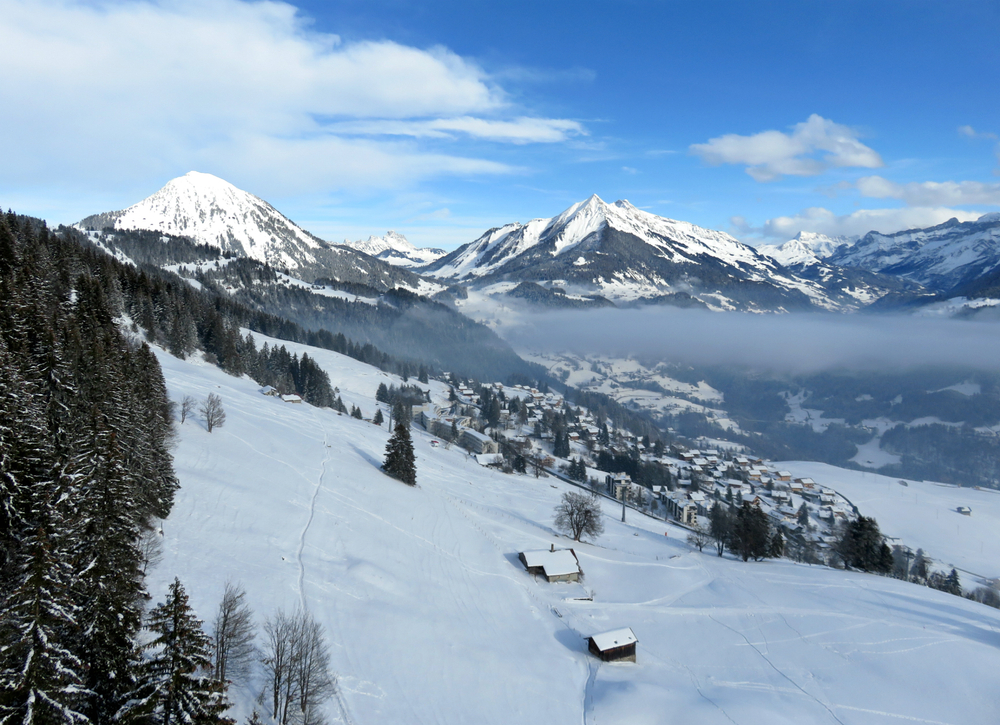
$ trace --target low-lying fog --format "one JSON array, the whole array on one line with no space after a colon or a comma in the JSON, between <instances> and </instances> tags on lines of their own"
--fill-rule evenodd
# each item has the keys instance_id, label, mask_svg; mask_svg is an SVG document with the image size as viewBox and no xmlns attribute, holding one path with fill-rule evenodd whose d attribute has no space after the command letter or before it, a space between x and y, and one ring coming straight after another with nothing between
<instances>
[{"instance_id":1,"label":"low-lying fog","mask_svg":"<svg viewBox=\"0 0 1000 725\"><path fill-rule=\"evenodd\" d=\"M731 364L763 370L809 373L830 369L899 370L928 366L957 366L988 370L1000 369L1000 322L962 320L892 315L787 314L783 315L709 312L663 307L651 307L629 310L614 309L552 312L523 316L517 325L502 329L502 334L516 348L538 351L652 357L665 361L697 365Z\"/></svg>"}]
</instances>

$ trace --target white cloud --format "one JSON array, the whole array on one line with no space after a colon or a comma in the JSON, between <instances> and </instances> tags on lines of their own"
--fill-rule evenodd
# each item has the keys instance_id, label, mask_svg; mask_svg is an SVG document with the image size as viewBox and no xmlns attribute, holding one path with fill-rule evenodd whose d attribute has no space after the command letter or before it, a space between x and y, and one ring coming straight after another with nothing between
<instances>
[{"instance_id":1,"label":"white cloud","mask_svg":"<svg viewBox=\"0 0 1000 725\"><path fill-rule=\"evenodd\" d=\"M784 175L815 176L832 167L853 167L876 168L884 165L879 154L859 141L856 131L813 113L807 120L792 127L791 133L771 130L748 136L729 134L711 139L707 143L691 145L690 152L712 165L731 164L746 165L746 170L756 181L771 181Z\"/></svg>"},{"instance_id":2,"label":"white cloud","mask_svg":"<svg viewBox=\"0 0 1000 725\"><path fill-rule=\"evenodd\" d=\"M988 132L977 132L971 125L963 125L958 128L958 133L963 136L970 138L996 140L998 139L997 134Z\"/></svg>"},{"instance_id":3,"label":"white cloud","mask_svg":"<svg viewBox=\"0 0 1000 725\"><path fill-rule=\"evenodd\" d=\"M873 198L890 198L899 199L912 206L946 206L978 204L995 206L1000 204L1000 183L985 183L972 181L954 182L914 182L899 184L885 179L879 176L870 176L859 179L855 185L862 196Z\"/></svg>"},{"instance_id":4,"label":"white cloud","mask_svg":"<svg viewBox=\"0 0 1000 725\"><path fill-rule=\"evenodd\" d=\"M360 135L384 135L438 138L449 138L458 133L481 139L519 144L561 142L572 136L588 134L581 124L573 120L520 117L510 120L495 120L465 116L461 117L406 121L382 120L347 122L334 125L330 130L343 134Z\"/></svg>"},{"instance_id":5,"label":"white cloud","mask_svg":"<svg viewBox=\"0 0 1000 725\"><path fill-rule=\"evenodd\" d=\"M310 182L337 188L365 186L390 187L441 174L491 174L512 172L511 166L460 154L428 153L418 144L344 138L331 133L338 123L357 120L408 123L416 119L444 134L511 142L556 141L586 132L576 121L515 116L505 92L477 65L444 48L419 49L388 41L344 43L335 35L316 32L291 4L270 1L206 0L91 2L84 0L0 0L0 70L7 102L0 117L0 136L8 140L0 173L0 186L16 188L60 178L65 186L160 181L198 167L255 190L275 189L283 179L299 188Z\"/></svg>"},{"instance_id":6,"label":"white cloud","mask_svg":"<svg viewBox=\"0 0 1000 725\"><path fill-rule=\"evenodd\" d=\"M808 208L793 216L783 216L769 219L760 227L749 226L740 216L730 219L738 231L744 234L756 235L766 239L784 241L792 238L801 231L815 232L829 236L861 236L872 230L887 234L903 230L930 227L944 222L954 217L961 221L975 221L983 212L972 212L936 206L888 209L862 209L846 215L840 215L821 207Z\"/></svg>"}]
</instances>

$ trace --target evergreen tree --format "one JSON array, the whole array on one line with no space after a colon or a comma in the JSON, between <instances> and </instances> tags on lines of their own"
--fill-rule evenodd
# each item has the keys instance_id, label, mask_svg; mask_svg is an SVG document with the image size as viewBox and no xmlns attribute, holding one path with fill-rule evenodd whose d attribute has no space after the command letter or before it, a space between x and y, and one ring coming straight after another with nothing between
<instances>
[{"instance_id":1,"label":"evergreen tree","mask_svg":"<svg viewBox=\"0 0 1000 725\"><path fill-rule=\"evenodd\" d=\"M202 631L202 624L191 611L186 593L177 578L169 587L167 599L151 611L148 618L148 629L157 636L145 648L150 654L144 669L143 691L151 706L152 718L157 725L205 725L228 722L222 715L228 706L222 684L212 678L211 639Z\"/></svg>"},{"instance_id":2,"label":"evergreen tree","mask_svg":"<svg viewBox=\"0 0 1000 725\"><path fill-rule=\"evenodd\" d=\"M732 546L745 562L751 557L758 561L767 556L770 548L770 533L767 518L759 506L755 506L749 502L743 502L737 511L732 531Z\"/></svg>"},{"instance_id":3,"label":"evergreen tree","mask_svg":"<svg viewBox=\"0 0 1000 725\"><path fill-rule=\"evenodd\" d=\"M781 558L784 554L785 544L784 539L780 531L776 531L771 539L768 556L772 558Z\"/></svg>"},{"instance_id":4,"label":"evergreen tree","mask_svg":"<svg viewBox=\"0 0 1000 725\"><path fill-rule=\"evenodd\" d=\"M388 403L390 402L389 395L387 387L384 382L380 382L376 392L375 400L379 402Z\"/></svg>"},{"instance_id":5,"label":"evergreen tree","mask_svg":"<svg viewBox=\"0 0 1000 725\"><path fill-rule=\"evenodd\" d=\"M945 581L945 585L943 590L954 595L961 596L962 594L962 589L958 573L956 569L952 568Z\"/></svg>"},{"instance_id":6,"label":"evergreen tree","mask_svg":"<svg viewBox=\"0 0 1000 725\"><path fill-rule=\"evenodd\" d=\"M804 500L797 512L797 522L804 527L810 527L810 514L808 505Z\"/></svg>"},{"instance_id":7,"label":"evergreen tree","mask_svg":"<svg viewBox=\"0 0 1000 725\"><path fill-rule=\"evenodd\" d=\"M357 419L364 419L361 411L356 405L352 405L351 416Z\"/></svg>"},{"instance_id":8,"label":"evergreen tree","mask_svg":"<svg viewBox=\"0 0 1000 725\"><path fill-rule=\"evenodd\" d=\"M392 436L387 443L385 460L382 469L388 475L412 486L416 486L416 472L414 450L408 427L403 422L397 422Z\"/></svg>"},{"instance_id":9,"label":"evergreen tree","mask_svg":"<svg viewBox=\"0 0 1000 725\"><path fill-rule=\"evenodd\" d=\"M381 408L378 408L376 411L372 421L376 426L381 426L384 421L384 416L383 416Z\"/></svg>"},{"instance_id":10,"label":"evergreen tree","mask_svg":"<svg viewBox=\"0 0 1000 725\"><path fill-rule=\"evenodd\" d=\"M928 576L928 569L927 560L922 548L918 548L915 556L911 570L911 575L913 580L919 582L925 582Z\"/></svg>"},{"instance_id":11,"label":"evergreen tree","mask_svg":"<svg viewBox=\"0 0 1000 725\"><path fill-rule=\"evenodd\" d=\"M892 569L892 553L881 534L877 523L874 518L860 516L848 525L837 548L837 552L843 560L845 567L880 573L889 573Z\"/></svg>"},{"instance_id":12,"label":"evergreen tree","mask_svg":"<svg viewBox=\"0 0 1000 725\"><path fill-rule=\"evenodd\" d=\"M3 616L0 620L0 722L27 725L77 725L90 722L83 711L88 695L83 683L84 664L69 648L78 629L77 617L80 611L69 593L74 574L67 555L59 551L59 539L50 535L50 531L58 528L57 515L46 492L52 488L39 486L36 490L35 516L38 525L24 539L16 585L2 603Z\"/></svg>"}]
</instances>

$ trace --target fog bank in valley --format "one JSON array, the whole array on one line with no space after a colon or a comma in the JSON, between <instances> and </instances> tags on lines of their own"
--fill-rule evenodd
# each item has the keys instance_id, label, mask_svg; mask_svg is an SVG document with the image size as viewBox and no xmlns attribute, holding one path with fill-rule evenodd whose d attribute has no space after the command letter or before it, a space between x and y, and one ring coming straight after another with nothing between
<instances>
[{"instance_id":1,"label":"fog bank in valley","mask_svg":"<svg viewBox=\"0 0 1000 725\"><path fill-rule=\"evenodd\" d=\"M614 309L552 312L529 315L502 333L516 348L535 351L636 356L693 365L720 364L746 366L754 369L806 373L835 369L880 370L889 371L928 366L959 366L987 370L1000 369L1000 322L971 321L898 315L774 314L724 313L663 307L650 307L628 310Z\"/></svg>"}]
</instances>

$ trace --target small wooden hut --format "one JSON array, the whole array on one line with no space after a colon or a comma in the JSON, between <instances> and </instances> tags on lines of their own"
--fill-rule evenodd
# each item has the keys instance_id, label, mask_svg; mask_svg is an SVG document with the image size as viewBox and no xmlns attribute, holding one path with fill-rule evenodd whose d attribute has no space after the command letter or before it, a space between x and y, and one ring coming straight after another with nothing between
<instances>
[{"instance_id":1,"label":"small wooden hut","mask_svg":"<svg viewBox=\"0 0 1000 725\"><path fill-rule=\"evenodd\" d=\"M631 629L627 627L593 635L589 639L589 651L604 661L625 661L636 662L636 651L637 639Z\"/></svg>"}]
</instances>

